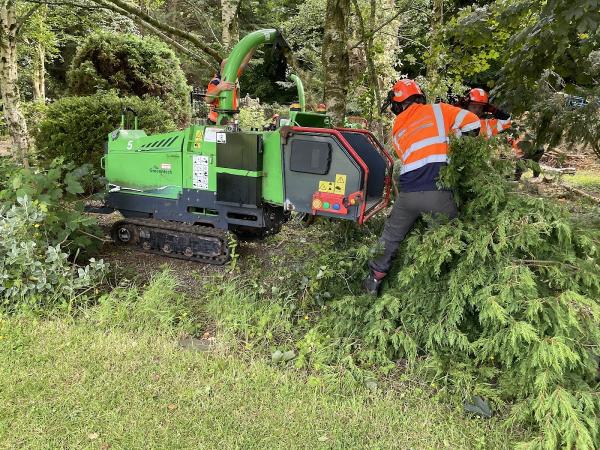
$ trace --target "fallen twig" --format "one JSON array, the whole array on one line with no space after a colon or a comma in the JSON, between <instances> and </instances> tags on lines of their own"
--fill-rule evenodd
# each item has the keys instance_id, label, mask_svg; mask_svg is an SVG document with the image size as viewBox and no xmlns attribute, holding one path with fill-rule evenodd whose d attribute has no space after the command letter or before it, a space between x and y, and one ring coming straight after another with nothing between
<instances>
[{"instance_id":1,"label":"fallen twig","mask_svg":"<svg viewBox=\"0 0 600 450\"><path fill-rule=\"evenodd\" d=\"M575 193L584 197L598 204L600 204L600 198L594 196L588 193L581 190L565 184L561 183L559 185L569 191Z\"/></svg>"},{"instance_id":2,"label":"fallen twig","mask_svg":"<svg viewBox=\"0 0 600 450\"><path fill-rule=\"evenodd\" d=\"M575 175L576 171L575 167L556 168L540 164L540 167L544 173L553 174L562 174Z\"/></svg>"},{"instance_id":3,"label":"fallen twig","mask_svg":"<svg viewBox=\"0 0 600 450\"><path fill-rule=\"evenodd\" d=\"M528 266L535 266L540 267L552 265L560 265L576 270L579 268L571 264L565 262L552 260L544 260L522 259L517 259L513 261L524 264Z\"/></svg>"}]
</instances>

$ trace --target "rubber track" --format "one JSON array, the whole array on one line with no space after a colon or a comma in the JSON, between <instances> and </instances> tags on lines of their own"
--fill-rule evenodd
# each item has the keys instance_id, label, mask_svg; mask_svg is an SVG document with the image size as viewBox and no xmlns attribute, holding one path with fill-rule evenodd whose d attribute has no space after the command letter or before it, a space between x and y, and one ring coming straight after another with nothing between
<instances>
[{"instance_id":1,"label":"rubber track","mask_svg":"<svg viewBox=\"0 0 600 450\"><path fill-rule=\"evenodd\" d=\"M138 240L136 247L145 252L173 258L218 265L226 264L230 259L230 252L229 243L232 238L236 239L235 235L226 231L214 228L197 225L151 219L125 219L119 221L114 224L111 230L111 235L114 241L119 245L132 245L130 244L122 243L115 239L114 231L119 227L123 225L130 224L138 227L151 228L157 231L165 231L176 232L180 234L196 235L197 237L207 236L220 239L225 253L215 257L201 256L195 256L189 257L182 253L174 251L170 253L166 253L160 249L144 249L138 235Z\"/></svg>"}]
</instances>

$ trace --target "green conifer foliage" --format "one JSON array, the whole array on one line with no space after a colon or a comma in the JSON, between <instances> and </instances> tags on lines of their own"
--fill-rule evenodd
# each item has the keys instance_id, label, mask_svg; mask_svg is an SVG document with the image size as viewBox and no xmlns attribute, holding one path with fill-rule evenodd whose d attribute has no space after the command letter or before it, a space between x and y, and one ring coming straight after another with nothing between
<instances>
[{"instance_id":1,"label":"green conifer foliage","mask_svg":"<svg viewBox=\"0 0 600 450\"><path fill-rule=\"evenodd\" d=\"M162 108L168 111L177 125L181 127L186 127L190 119L190 90L178 58L166 44L151 36L140 37L130 34L96 33L90 35L78 49L68 74L69 95L86 96L111 90L116 90L120 96L137 96L144 99L151 98L159 99Z\"/></svg>"},{"instance_id":2,"label":"green conifer foliage","mask_svg":"<svg viewBox=\"0 0 600 450\"><path fill-rule=\"evenodd\" d=\"M419 356L428 355L436 378L444 380L453 392L467 400L473 395L485 397L497 406L511 404L509 423L525 424L538 431L534 440L523 444L535 448L597 448L600 441L600 397L598 391L598 357L600 353L600 243L583 229L572 223L567 212L550 200L529 196L509 180L514 167L509 160L495 157L499 150L498 143L469 138L454 142L451 163L443 177L443 183L452 186L461 209L460 218L446 223L434 223L430 220L412 232L401 248L395 270L390 275L380 299L347 296L331 302L332 312L323 318L314 331L337 336L337 348L352 356L352 364L389 368L401 357L413 363Z\"/></svg>"}]
</instances>

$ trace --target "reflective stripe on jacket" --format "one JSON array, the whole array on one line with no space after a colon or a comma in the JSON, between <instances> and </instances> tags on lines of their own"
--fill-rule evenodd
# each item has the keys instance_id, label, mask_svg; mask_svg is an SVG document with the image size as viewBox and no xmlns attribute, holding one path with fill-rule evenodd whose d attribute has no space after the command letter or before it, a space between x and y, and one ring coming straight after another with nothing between
<instances>
[{"instance_id":1,"label":"reflective stripe on jacket","mask_svg":"<svg viewBox=\"0 0 600 450\"><path fill-rule=\"evenodd\" d=\"M218 118L218 112L214 109L218 109L220 101L218 96L209 102L210 110L208 115L208 119L216 123ZM207 95L211 95L215 91L216 87L222 80L218 77L214 77L209 83L207 90ZM233 109L237 109L237 88L235 88L233 92Z\"/></svg>"},{"instance_id":2,"label":"reflective stripe on jacket","mask_svg":"<svg viewBox=\"0 0 600 450\"><path fill-rule=\"evenodd\" d=\"M481 119L480 135L487 137L495 136L501 132L506 130L510 128L512 124L510 118L505 120L494 118L490 119Z\"/></svg>"},{"instance_id":3,"label":"reflective stripe on jacket","mask_svg":"<svg viewBox=\"0 0 600 450\"><path fill-rule=\"evenodd\" d=\"M480 125L479 118L474 114L466 110L444 103L435 104L413 104L397 116L392 132L393 144L398 155L402 162L401 175L421 168L431 163L444 163L448 161L449 136L453 134L459 136L463 133L478 129Z\"/></svg>"}]
</instances>

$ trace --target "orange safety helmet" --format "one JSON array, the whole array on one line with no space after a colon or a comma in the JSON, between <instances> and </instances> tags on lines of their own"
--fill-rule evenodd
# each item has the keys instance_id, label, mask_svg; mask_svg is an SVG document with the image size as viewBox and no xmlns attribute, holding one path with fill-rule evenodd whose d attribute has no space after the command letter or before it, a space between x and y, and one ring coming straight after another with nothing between
<instances>
[{"instance_id":1,"label":"orange safety helmet","mask_svg":"<svg viewBox=\"0 0 600 450\"><path fill-rule=\"evenodd\" d=\"M474 88L469 91L468 97L470 102L474 102L478 103L487 104L489 103L489 94L484 90L480 88Z\"/></svg>"},{"instance_id":2,"label":"orange safety helmet","mask_svg":"<svg viewBox=\"0 0 600 450\"><path fill-rule=\"evenodd\" d=\"M392 101L401 103L406 100L410 97L414 95L423 95L422 91L416 82L410 79L403 79L396 81L393 87L393 96Z\"/></svg>"}]
</instances>

